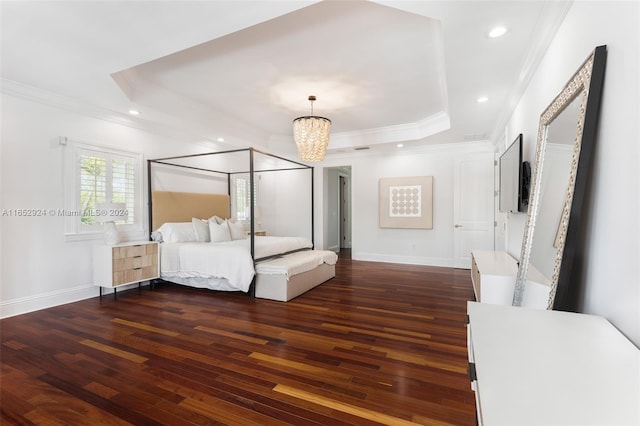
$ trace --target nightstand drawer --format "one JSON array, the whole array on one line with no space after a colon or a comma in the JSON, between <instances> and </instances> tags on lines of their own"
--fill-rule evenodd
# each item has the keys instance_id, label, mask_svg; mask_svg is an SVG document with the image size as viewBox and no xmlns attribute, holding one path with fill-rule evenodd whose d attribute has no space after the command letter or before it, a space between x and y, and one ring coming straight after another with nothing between
<instances>
[{"instance_id":1,"label":"nightstand drawer","mask_svg":"<svg viewBox=\"0 0 640 426\"><path fill-rule=\"evenodd\" d=\"M121 271L113 271L113 281L112 285L115 286L128 283L149 280L157 277L157 268L156 264L151 266L134 268Z\"/></svg>"},{"instance_id":2,"label":"nightstand drawer","mask_svg":"<svg viewBox=\"0 0 640 426\"><path fill-rule=\"evenodd\" d=\"M112 248L113 252L113 259L129 258L147 255L157 254L157 244L138 244L140 245L117 246Z\"/></svg>"},{"instance_id":3,"label":"nightstand drawer","mask_svg":"<svg viewBox=\"0 0 640 426\"><path fill-rule=\"evenodd\" d=\"M142 255L130 257L120 258L113 258L113 272L122 271L157 265L158 257L155 253L150 255Z\"/></svg>"}]
</instances>

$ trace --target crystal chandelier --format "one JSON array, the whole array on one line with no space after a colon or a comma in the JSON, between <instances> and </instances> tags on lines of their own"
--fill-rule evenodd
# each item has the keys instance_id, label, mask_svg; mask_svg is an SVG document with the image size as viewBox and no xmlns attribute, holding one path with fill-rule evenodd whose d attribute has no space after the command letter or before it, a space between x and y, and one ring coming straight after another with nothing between
<instances>
[{"instance_id":1,"label":"crystal chandelier","mask_svg":"<svg viewBox=\"0 0 640 426\"><path fill-rule=\"evenodd\" d=\"M302 161L315 162L324 160L329 140L331 124L331 120L323 117L313 115L313 103L317 98L314 96L308 96L311 103L311 115L299 117L293 120L293 132L299 156Z\"/></svg>"}]
</instances>

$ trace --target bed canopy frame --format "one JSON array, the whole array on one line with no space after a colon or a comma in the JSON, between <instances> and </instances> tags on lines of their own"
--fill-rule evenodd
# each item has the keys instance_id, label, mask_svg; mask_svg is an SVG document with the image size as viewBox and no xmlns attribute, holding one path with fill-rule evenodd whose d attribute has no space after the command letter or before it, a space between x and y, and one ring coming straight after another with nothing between
<instances>
[{"instance_id":1,"label":"bed canopy frame","mask_svg":"<svg viewBox=\"0 0 640 426\"><path fill-rule=\"evenodd\" d=\"M227 196L230 204L231 192L231 176L241 174L249 174L250 226L250 253L255 262L266 259L267 258L255 259L255 202L255 182L254 177L255 173L274 172L296 170L310 170L311 225L311 242L314 247L314 167L253 148L240 149L169 157L147 160L148 186L148 214L150 234L153 230L153 165L160 165L212 173L227 177Z\"/></svg>"}]
</instances>

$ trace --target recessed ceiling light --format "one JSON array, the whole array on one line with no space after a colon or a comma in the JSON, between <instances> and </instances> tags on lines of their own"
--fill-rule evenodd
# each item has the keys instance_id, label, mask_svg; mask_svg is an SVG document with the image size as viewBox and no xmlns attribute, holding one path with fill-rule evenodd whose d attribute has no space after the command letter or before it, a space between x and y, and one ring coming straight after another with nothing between
<instances>
[{"instance_id":1,"label":"recessed ceiling light","mask_svg":"<svg viewBox=\"0 0 640 426\"><path fill-rule=\"evenodd\" d=\"M396 147L401 148L405 146L401 143L400 143L396 145L398 146Z\"/></svg>"},{"instance_id":2,"label":"recessed ceiling light","mask_svg":"<svg viewBox=\"0 0 640 426\"><path fill-rule=\"evenodd\" d=\"M477 99L478 104L479 103L484 103L488 101L488 97L484 96L482 96Z\"/></svg>"},{"instance_id":3,"label":"recessed ceiling light","mask_svg":"<svg viewBox=\"0 0 640 426\"><path fill-rule=\"evenodd\" d=\"M507 32L507 28L502 26L497 26L490 30L489 34L487 35L491 38L497 38L502 36Z\"/></svg>"},{"instance_id":4,"label":"recessed ceiling light","mask_svg":"<svg viewBox=\"0 0 640 426\"><path fill-rule=\"evenodd\" d=\"M129 112L129 114L134 115L140 115L140 112L139 111L134 109L130 109Z\"/></svg>"},{"instance_id":5,"label":"recessed ceiling light","mask_svg":"<svg viewBox=\"0 0 640 426\"><path fill-rule=\"evenodd\" d=\"M218 137L216 140L219 142L224 142L225 139L221 137Z\"/></svg>"}]
</instances>

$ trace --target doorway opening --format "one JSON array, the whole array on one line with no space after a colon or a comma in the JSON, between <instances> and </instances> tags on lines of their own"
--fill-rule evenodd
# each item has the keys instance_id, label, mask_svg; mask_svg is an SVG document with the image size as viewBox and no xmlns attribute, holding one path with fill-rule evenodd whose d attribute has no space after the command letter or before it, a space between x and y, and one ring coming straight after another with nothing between
<instances>
[{"instance_id":1,"label":"doorway opening","mask_svg":"<svg viewBox=\"0 0 640 426\"><path fill-rule=\"evenodd\" d=\"M351 176L351 166L341 166L337 167L330 167L325 169L326 183L326 194L324 210L325 212L325 229L326 247L330 250L342 253L343 250L350 252L352 240L351 199L352 195Z\"/></svg>"}]
</instances>

